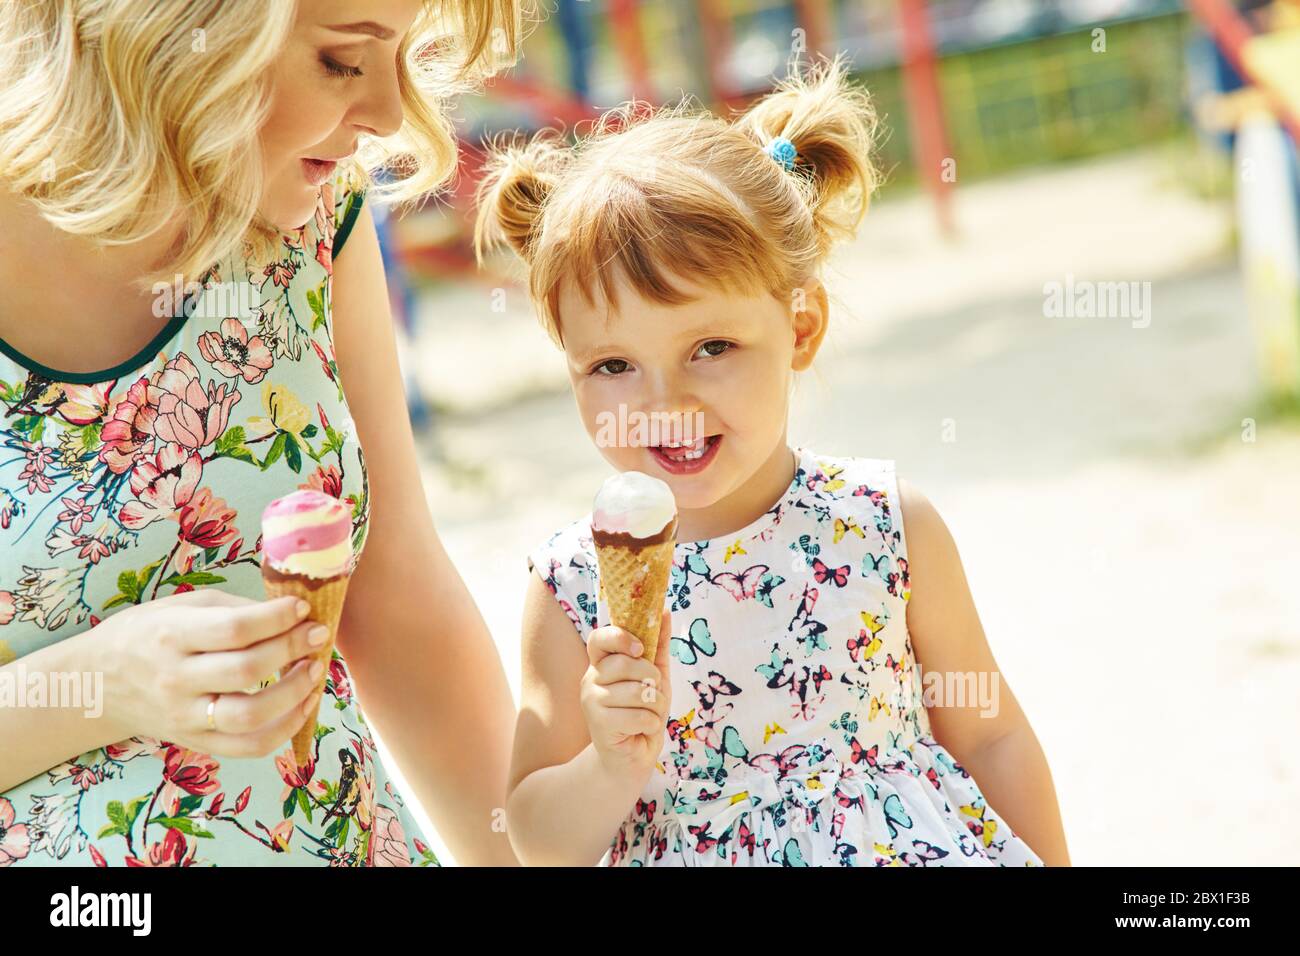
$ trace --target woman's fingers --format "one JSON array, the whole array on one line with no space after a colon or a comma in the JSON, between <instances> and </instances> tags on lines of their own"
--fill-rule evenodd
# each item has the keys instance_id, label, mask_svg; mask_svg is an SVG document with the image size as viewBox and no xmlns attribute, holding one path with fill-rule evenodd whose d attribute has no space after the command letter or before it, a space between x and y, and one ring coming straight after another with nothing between
<instances>
[{"instance_id":1,"label":"woman's fingers","mask_svg":"<svg viewBox=\"0 0 1300 956\"><path fill-rule=\"evenodd\" d=\"M329 631L325 626L309 620L300 623L283 633L238 650L209 652L190 655L184 663L186 688L194 693L213 692L223 693L242 691L279 672L298 659L318 653L328 640Z\"/></svg>"},{"instance_id":2,"label":"woman's fingers","mask_svg":"<svg viewBox=\"0 0 1300 956\"><path fill-rule=\"evenodd\" d=\"M306 718L306 703L314 698L324 672L324 664L306 660L300 662L280 680L254 693L221 693L216 698L211 729L208 723L207 711L209 694L196 698L202 713L198 725L203 732L228 738L251 737L250 744L265 739L266 734L284 723L289 723L288 737Z\"/></svg>"},{"instance_id":3,"label":"woman's fingers","mask_svg":"<svg viewBox=\"0 0 1300 956\"><path fill-rule=\"evenodd\" d=\"M281 748L297 731L307 718L303 712L291 711L252 733L239 735L216 732L203 733L198 739L196 748L205 753L220 754L225 756L249 758L264 757Z\"/></svg>"},{"instance_id":4,"label":"woman's fingers","mask_svg":"<svg viewBox=\"0 0 1300 956\"><path fill-rule=\"evenodd\" d=\"M242 606L258 603L252 599L220 590L214 587L203 587L188 592L176 593L156 599L151 603L157 606L172 605L181 605L189 607L211 607L224 606L229 607Z\"/></svg>"},{"instance_id":5,"label":"woman's fingers","mask_svg":"<svg viewBox=\"0 0 1300 956\"><path fill-rule=\"evenodd\" d=\"M193 610L194 625L186 631L183 641L184 648L191 652L220 651L236 650L285 632L306 618L311 608L306 601L290 596L236 606L199 607Z\"/></svg>"}]
</instances>

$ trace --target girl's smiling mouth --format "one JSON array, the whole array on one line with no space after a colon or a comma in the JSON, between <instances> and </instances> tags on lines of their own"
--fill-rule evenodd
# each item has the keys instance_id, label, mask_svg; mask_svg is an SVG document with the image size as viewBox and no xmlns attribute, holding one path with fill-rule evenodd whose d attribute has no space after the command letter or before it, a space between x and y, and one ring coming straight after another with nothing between
<instances>
[{"instance_id":1,"label":"girl's smiling mouth","mask_svg":"<svg viewBox=\"0 0 1300 956\"><path fill-rule=\"evenodd\" d=\"M713 435L699 439L694 442L681 445L669 445L649 446L648 450L660 467L671 474L680 475L695 474L705 469L715 458L722 439L722 435Z\"/></svg>"}]
</instances>

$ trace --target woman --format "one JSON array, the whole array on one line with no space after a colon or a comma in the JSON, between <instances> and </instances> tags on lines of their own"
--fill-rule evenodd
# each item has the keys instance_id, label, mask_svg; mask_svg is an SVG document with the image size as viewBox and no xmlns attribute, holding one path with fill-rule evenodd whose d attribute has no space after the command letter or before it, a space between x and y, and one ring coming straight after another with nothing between
<instances>
[{"instance_id":1,"label":"woman","mask_svg":"<svg viewBox=\"0 0 1300 956\"><path fill-rule=\"evenodd\" d=\"M399 153L410 176L387 192L404 199L440 185L455 168L454 134L434 97L488 73L514 56L520 36L520 0L193 0L160 17L152 0L22 0L0 12L0 425L0 661L26 705L0 707L0 865L400 865L438 863L380 762L356 695L458 862L514 865L501 820L514 710L504 673L482 619L438 540L426 506L405 405L364 171ZM306 656L320 645L291 597L266 602L259 574L259 516L266 503L303 486L323 490L351 507L356 564L323 697ZM85 675L95 701L33 700L35 684L54 689L57 675ZM315 758L298 768L287 738L319 709ZM168 299L174 275L190 285L182 309Z\"/></svg>"}]
</instances>

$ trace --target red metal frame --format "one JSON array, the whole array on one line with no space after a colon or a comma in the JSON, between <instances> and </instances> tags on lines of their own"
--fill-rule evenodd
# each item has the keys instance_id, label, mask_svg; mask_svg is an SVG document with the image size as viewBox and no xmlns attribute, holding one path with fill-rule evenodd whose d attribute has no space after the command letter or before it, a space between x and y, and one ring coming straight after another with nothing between
<instances>
[{"instance_id":1,"label":"red metal frame","mask_svg":"<svg viewBox=\"0 0 1300 956\"><path fill-rule=\"evenodd\" d=\"M949 184L941 178L942 163L950 155L937 67L937 57L925 0L897 0L902 39L901 60L915 159L925 185L933 197L940 230L947 236L955 233ZM715 107L741 109L752 99L734 86L727 69L733 44L729 0L698 0L697 12L707 58L707 94ZM596 116L590 105L575 96L503 74L492 79L489 89L535 111L542 126L557 122L569 129ZM640 21L640 0L610 0L609 9L613 38L627 67L634 98L654 104L656 92L650 75L649 58ZM442 274L473 275L499 281L476 271L467 235L460 241L431 248L403 249L402 260L423 270ZM459 175L450 192L442 195L456 213L464 216L472 204L472 195L483 159L483 151L463 138L459 139ZM798 24L805 29L809 54L820 52L833 40L832 8L827 0L794 0ZM1188 0L1198 6L1221 6L1220 0Z\"/></svg>"},{"instance_id":2,"label":"red metal frame","mask_svg":"<svg viewBox=\"0 0 1300 956\"><path fill-rule=\"evenodd\" d=\"M633 95L637 99L654 102L656 98L655 84L651 80L644 37L640 21L639 0L609 0L610 25L614 41L626 66Z\"/></svg>"},{"instance_id":3,"label":"red metal frame","mask_svg":"<svg viewBox=\"0 0 1300 956\"><path fill-rule=\"evenodd\" d=\"M951 183L941 177L943 161L951 157L948 142L938 75L936 53L925 0L899 0L898 9L902 40L902 68L909 123L912 129L912 151L921 180L933 197L939 226L945 236L954 236L956 231L951 208Z\"/></svg>"},{"instance_id":4,"label":"red metal frame","mask_svg":"<svg viewBox=\"0 0 1300 956\"><path fill-rule=\"evenodd\" d=\"M1300 144L1300 118L1291 112L1285 99L1262 78L1256 75L1247 67L1242 54L1244 46L1254 33L1247 21L1227 0L1186 0L1189 10L1200 22L1240 75L1259 88L1265 95L1295 142Z\"/></svg>"},{"instance_id":5,"label":"red metal frame","mask_svg":"<svg viewBox=\"0 0 1300 956\"><path fill-rule=\"evenodd\" d=\"M812 54L827 49L833 35L832 16L828 0L794 0L797 25L805 30L808 54Z\"/></svg>"}]
</instances>

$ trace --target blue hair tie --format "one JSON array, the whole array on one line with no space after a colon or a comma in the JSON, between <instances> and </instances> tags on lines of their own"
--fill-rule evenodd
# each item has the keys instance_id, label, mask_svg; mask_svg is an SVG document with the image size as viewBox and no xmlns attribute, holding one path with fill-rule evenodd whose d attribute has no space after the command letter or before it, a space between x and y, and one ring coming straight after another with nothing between
<instances>
[{"instance_id":1,"label":"blue hair tie","mask_svg":"<svg viewBox=\"0 0 1300 956\"><path fill-rule=\"evenodd\" d=\"M783 136L776 136L764 149L767 155L777 162L781 164L786 171L791 171L794 167L797 151L792 141Z\"/></svg>"}]
</instances>

